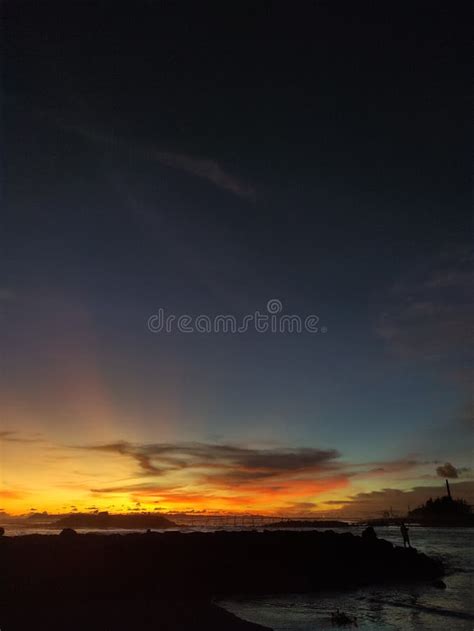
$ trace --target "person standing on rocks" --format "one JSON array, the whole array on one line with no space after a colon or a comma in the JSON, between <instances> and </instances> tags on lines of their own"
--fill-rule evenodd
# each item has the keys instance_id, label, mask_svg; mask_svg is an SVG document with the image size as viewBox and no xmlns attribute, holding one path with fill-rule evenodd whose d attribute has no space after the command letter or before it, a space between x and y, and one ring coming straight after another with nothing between
<instances>
[{"instance_id":1,"label":"person standing on rocks","mask_svg":"<svg viewBox=\"0 0 474 631\"><path fill-rule=\"evenodd\" d=\"M404 522L402 522L400 527L401 535L402 533L403 542L405 549L407 546L411 549L411 545L409 535L409 530L407 526L406 526Z\"/></svg>"}]
</instances>

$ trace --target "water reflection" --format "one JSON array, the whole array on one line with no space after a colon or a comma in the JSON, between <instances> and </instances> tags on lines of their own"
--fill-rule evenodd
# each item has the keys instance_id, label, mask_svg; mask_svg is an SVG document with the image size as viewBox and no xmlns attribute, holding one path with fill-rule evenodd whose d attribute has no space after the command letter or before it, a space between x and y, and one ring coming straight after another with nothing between
<instances>
[{"instance_id":1,"label":"water reflection","mask_svg":"<svg viewBox=\"0 0 474 631\"><path fill-rule=\"evenodd\" d=\"M470 631L474 628L473 581L474 564L471 549L472 529L417 529L413 528L413 543L419 550L442 558L447 567L446 590L441 591L430 585L421 584L366 588L347 593L331 592L279 596L248 600L238 599L223 603L227 608L245 619L268 626L276 631L314 631L333 628L330 614L337 608L357 617L359 628L371 631L399 630L404 631L446 631L446 627L458 631ZM378 535L400 545L400 536L397 528L379 528Z\"/></svg>"}]
</instances>

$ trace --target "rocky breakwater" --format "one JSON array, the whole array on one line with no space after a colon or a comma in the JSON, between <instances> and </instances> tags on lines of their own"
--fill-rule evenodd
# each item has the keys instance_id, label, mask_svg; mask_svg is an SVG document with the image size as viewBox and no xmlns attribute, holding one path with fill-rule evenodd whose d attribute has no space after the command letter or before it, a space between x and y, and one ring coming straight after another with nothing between
<instances>
[{"instance_id":1,"label":"rocky breakwater","mask_svg":"<svg viewBox=\"0 0 474 631\"><path fill-rule=\"evenodd\" d=\"M397 547L383 540L355 536L349 533L337 534L331 531L291 531L188 533L171 532L122 535L76 534L69 530L63 535L35 535L0 538L0 627L13 631L29 628L60 629L156 629L174 631L181 629L249 630L262 628L241 621L211 604L213 598L231 595L313 591L329 588L348 588L391 581L431 581L443 575L440 563L414 550Z\"/></svg>"}]
</instances>

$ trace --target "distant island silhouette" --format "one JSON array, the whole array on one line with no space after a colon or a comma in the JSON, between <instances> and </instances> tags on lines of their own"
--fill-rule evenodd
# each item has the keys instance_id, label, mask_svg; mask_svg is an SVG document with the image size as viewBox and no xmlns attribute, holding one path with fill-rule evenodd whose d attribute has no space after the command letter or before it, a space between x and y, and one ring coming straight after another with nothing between
<instances>
[{"instance_id":1,"label":"distant island silhouette","mask_svg":"<svg viewBox=\"0 0 474 631\"><path fill-rule=\"evenodd\" d=\"M176 527L175 523L166 517L155 513L115 514L104 511L96 513L71 513L51 523L49 527L58 528L79 528L102 529L163 529Z\"/></svg>"},{"instance_id":2,"label":"distant island silhouette","mask_svg":"<svg viewBox=\"0 0 474 631\"><path fill-rule=\"evenodd\" d=\"M265 528L341 528L350 526L349 522L334 520L308 519L287 519L269 523L264 525Z\"/></svg>"},{"instance_id":3,"label":"distant island silhouette","mask_svg":"<svg viewBox=\"0 0 474 631\"><path fill-rule=\"evenodd\" d=\"M453 499L448 479L445 480L446 488L446 495L434 499L430 498L422 505L410 511L404 517L400 516L388 515L384 517L370 519L364 522L372 526L377 527L400 525L405 522L409 524L430 527L474 527L474 515L471 507L463 498Z\"/></svg>"},{"instance_id":4,"label":"distant island silhouette","mask_svg":"<svg viewBox=\"0 0 474 631\"><path fill-rule=\"evenodd\" d=\"M474 526L474 515L470 506L464 499L453 499L450 488L449 481L446 479L446 485L447 495L433 499L428 499L427 502L408 513L408 518L410 521L417 522L425 526L447 526L451 527L456 526Z\"/></svg>"}]
</instances>

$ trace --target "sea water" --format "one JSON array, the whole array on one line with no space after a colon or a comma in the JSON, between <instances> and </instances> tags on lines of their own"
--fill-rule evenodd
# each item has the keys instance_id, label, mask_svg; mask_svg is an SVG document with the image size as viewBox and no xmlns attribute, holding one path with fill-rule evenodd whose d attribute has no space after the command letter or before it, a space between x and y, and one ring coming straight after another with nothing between
<instances>
[{"instance_id":1,"label":"sea water","mask_svg":"<svg viewBox=\"0 0 474 631\"><path fill-rule=\"evenodd\" d=\"M448 587L443 591L428 584L418 583L368 587L348 592L326 591L310 594L295 594L226 600L219 604L242 618L271 628L275 631L315 631L332 628L331 615L337 608L351 616L357 616L358 628L368 631L453 631L474 629L474 609L473 592L474 560L472 551L473 529L465 528L432 528L410 527L411 546L433 557L439 558L444 562L446 570L445 582ZM399 529L395 527L376 528L378 536L400 546L401 540ZM345 528L344 532L350 531L359 535L361 528Z\"/></svg>"}]
</instances>

